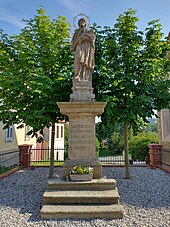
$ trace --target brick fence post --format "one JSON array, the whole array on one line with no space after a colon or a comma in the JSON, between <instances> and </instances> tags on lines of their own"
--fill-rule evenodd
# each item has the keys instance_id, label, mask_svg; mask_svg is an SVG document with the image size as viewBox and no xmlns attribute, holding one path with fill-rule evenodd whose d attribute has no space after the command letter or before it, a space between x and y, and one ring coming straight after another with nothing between
<instances>
[{"instance_id":1,"label":"brick fence post","mask_svg":"<svg viewBox=\"0 0 170 227\"><path fill-rule=\"evenodd\" d=\"M153 168L159 167L162 163L162 145L160 144L149 144L148 147L149 147L150 161L150 167Z\"/></svg>"},{"instance_id":2,"label":"brick fence post","mask_svg":"<svg viewBox=\"0 0 170 227\"><path fill-rule=\"evenodd\" d=\"M19 166L23 168L31 167L30 166L31 151L32 145L28 144L22 144L24 145L20 145L18 146L19 150Z\"/></svg>"}]
</instances>

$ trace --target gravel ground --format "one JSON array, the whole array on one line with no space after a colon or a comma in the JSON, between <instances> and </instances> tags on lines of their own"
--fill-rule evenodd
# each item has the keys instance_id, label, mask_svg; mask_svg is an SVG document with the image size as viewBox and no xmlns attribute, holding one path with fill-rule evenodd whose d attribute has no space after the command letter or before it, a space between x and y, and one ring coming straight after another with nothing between
<instances>
[{"instance_id":1,"label":"gravel ground","mask_svg":"<svg viewBox=\"0 0 170 227\"><path fill-rule=\"evenodd\" d=\"M56 227L77 227L84 226L107 227L111 226L116 227L170 227L170 174L164 172L158 169L151 170L146 167L131 167L131 179L128 180L124 179L124 168L118 167L103 167L103 176L109 178L113 178L117 180L117 185L121 199L121 203L124 207L124 218L120 220L107 220L103 219L85 220L71 220L67 219L61 220L50 220L46 221L40 219L39 215L42 204L42 196L45 190L47 181L48 169L46 168L37 168L34 170L25 169L19 171L0 181L0 227L25 227L29 226ZM56 168L56 175L61 171L61 168Z\"/></svg>"}]
</instances>

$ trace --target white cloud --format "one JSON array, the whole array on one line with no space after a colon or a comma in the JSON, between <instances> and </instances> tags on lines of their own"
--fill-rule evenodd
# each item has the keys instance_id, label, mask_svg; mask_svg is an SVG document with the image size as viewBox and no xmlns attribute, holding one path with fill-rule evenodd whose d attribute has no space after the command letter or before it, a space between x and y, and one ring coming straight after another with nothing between
<instances>
[{"instance_id":1,"label":"white cloud","mask_svg":"<svg viewBox=\"0 0 170 227\"><path fill-rule=\"evenodd\" d=\"M80 2L78 4L77 1L74 1L74 2L71 0L59 0L61 6L62 5L64 7L71 16L76 16L74 15L78 14L82 11L82 7L83 7Z\"/></svg>"},{"instance_id":2,"label":"white cloud","mask_svg":"<svg viewBox=\"0 0 170 227\"><path fill-rule=\"evenodd\" d=\"M2 8L0 8L0 19L1 21L5 21L15 25L20 28L23 28L24 27L24 23L18 19L13 15L12 14L12 13Z\"/></svg>"}]
</instances>

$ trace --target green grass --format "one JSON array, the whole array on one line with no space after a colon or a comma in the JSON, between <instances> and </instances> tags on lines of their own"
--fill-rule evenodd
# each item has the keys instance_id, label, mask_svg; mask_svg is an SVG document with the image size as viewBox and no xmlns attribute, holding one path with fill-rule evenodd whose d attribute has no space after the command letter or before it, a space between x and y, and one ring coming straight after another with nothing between
<instances>
[{"instance_id":1,"label":"green grass","mask_svg":"<svg viewBox=\"0 0 170 227\"><path fill-rule=\"evenodd\" d=\"M5 173L13 168L10 167L6 167L2 166L4 167L0 166L0 174L1 174Z\"/></svg>"},{"instance_id":2,"label":"green grass","mask_svg":"<svg viewBox=\"0 0 170 227\"><path fill-rule=\"evenodd\" d=\"M47 167L50 166L50 161L34 161L36 162L31 162L31 166L43 166ZM55 161L54 164L54 166L60 166L64 164L64 161Z\"/></svg>"}]
</instances>

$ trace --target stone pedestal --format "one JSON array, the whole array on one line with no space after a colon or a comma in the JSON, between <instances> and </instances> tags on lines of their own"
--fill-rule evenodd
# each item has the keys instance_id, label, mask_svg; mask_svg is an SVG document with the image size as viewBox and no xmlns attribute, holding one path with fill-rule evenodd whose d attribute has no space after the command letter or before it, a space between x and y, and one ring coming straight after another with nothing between
<instances>
[{"instance_id":1,"label":"stone pedestal","mask_svg":"<svg viewBox=\"0 0 170 227\"><path fill-rule=\"evenodd\" d=\"M92 81L78 81L74 79L73 80L73 85L72 89L73 93L70 96L70 101L72 102L79 101L77 102L84 101L95 101L95 95L93 93Z\"/></svg>"},{"instance_id":2,"label":"stone pedestal","mask_svg":"<svg viewBox=\"0 0 170 227\"><path fill-rule=\"evenodd\" d=\"M62 179L69 175L69 172L72 167L79 164L84 165L90 166L94 168L94 174L93 178L101 178L102 172L101 164L96 158L96 151L95 140L96 142L95 133L95 116L101 115L104 111L104 107L106 106L106 102L78 102L59 102L57 103L60 109L61 113L69 117L69 143L68 158L65 162L62 168Z\"/></svg>"}]
</instances>

